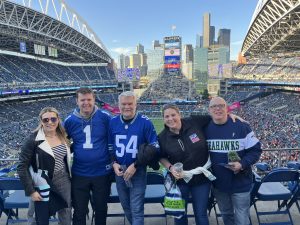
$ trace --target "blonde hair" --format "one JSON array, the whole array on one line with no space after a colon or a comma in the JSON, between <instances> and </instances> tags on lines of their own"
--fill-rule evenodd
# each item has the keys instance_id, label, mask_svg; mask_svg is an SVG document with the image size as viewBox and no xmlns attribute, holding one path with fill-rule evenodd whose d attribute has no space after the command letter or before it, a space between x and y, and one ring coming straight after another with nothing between
<instances>
[{"instance_id":1,"label":"blonde hair","mask_svg":"<svg viewBox=\"0 0 300 225\"><path fill-rule=\"evenodd\" d=\"M70 142L67 137L67 134L61 122L61 119L57 110L53 107L46 107L42 109L39 114L39 124L35 130L32 132L35 132L41 129L42 129L42 116L46 113L48 112L55 113L58 119L58 125L56 129L57 136L59 137L61 141L62 141L69 146Z\"/></svg>"}]
</instances>

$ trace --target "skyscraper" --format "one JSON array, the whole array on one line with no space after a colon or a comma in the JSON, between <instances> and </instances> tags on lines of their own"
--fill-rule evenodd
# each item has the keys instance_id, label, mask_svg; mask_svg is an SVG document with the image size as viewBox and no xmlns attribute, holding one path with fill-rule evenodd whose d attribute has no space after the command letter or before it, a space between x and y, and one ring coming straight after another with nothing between
<instances>
[{"instance_id":1,"label":"skyscraper","mask_svg":"<svg viewBox=\"0 0 300 225\"><path fill-rule=\"evenodd\" d=\"M215 26L210 26L210 38L209 45L214 45L215 43Z\"/></svg>"},{"instance_id":2,"label":"skyscraper","mask_svg":"<svg viewBox=\"0 0 300 225\"><path fill-rule=\"evenodd\" d=\"M210 39L211 41L210 32L210 13L205 13L203 16L203 46L204 48L208 48L210 45Z\"/></svg>"},{"instance_id":3,"label":"skyscraper","mask_svg":"<svg viewBox=\"0 0 300 225\"><path fill-rule=\"evenodd\" d=\"M196 37L196 47L201 48L203 47L203 36L199 34L197 34Z\"/></svg>"},{"instance_id":4,"label":"skyscraper","mask_svg":"<svg viewBox=\"0 0 300 225\"><path fill-rule=\"evenodd\" d=\"M221 45L230 47L230 35L231 31L230 29L226 29L222 28L224 29L220 29L218 33L218 44Z\"/></svg>"},{"instance_id":5,"label":"skyscraper","mask_svg":"<svg viewBox=\"0 0 300 225\"><path fill-rule=\"evenodd\" d=\"M186 44L185 46L184 44L183 53L183 59L184 63L192 62L193 60L193 48L191 44Z\"/></svg>"},{"instance_id":6,"label":"skyscraper","mask_svg":"<svg viewBox=\"0 0 300 225\"><path fill-rule=\"evenodd\" d=\"M138 54L143 54L144 52L144 46L140 44L138 44L136 48L137 55Z\"/></svg>"},{"instance_id":7,"label":"skyscraper","mask_svg":"<svg viewBox=\"0 0 300 225\"><path fill-rule=\"evenodd\" d=\"M159 42L159 40L154 40L153 43L153 49L160 48L161 46Z\"/></svg>"},{"instance_id":8,"label":"skyscraper","mask_svg":"<svg viewBox=\"0 0 300 225\"><path fill-rule=\"evenodd\" d=\"M119 69L124 69L125 67L124 62L125 64L125 55L124 54L120 54L119 56L118 65Z\"/></svg>"}]
</instances>

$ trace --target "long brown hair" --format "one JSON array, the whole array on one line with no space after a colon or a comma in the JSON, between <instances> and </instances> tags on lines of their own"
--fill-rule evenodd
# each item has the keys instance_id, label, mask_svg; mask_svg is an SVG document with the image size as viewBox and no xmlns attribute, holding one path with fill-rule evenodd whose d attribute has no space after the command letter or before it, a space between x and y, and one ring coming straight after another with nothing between
<instances>
[{"instance_id":1,"label":"long brown hair","mask_svg":"<svg viewBox=\"0 0 300 225\"><path fill-rule=\"evenodd\" d=\"M61 141L65 142L64 143L69 145L70 142L67 137L67 134L62 124L61 119L57 110L53 107L46 107L42 109L39 114L39 123L38 127L32 132L35 132L41 129L42 127L42 116L46 113L48 112L55 113L58 119L58 125L56 129L56 132Z\"/></svg>"}]
</instances>

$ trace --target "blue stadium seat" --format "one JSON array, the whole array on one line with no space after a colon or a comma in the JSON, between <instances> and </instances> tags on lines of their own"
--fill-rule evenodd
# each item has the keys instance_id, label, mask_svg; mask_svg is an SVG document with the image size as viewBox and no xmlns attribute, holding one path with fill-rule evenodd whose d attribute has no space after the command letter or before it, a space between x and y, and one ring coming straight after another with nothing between
<instances>
[{"instance_id":1,"label":"blue stadium seat","mask_svg":"<svg viewBox=\"0 0 300 225\"><path fill-rule=\"evenodd\" d=\"M272 215L280 215L284 214L288 215L288 221L283 222L279 224L288 224L294 225L289 209L287 205L287 201L293 197L295 190L290 190L285 184L288 182L295 182L299 183L299 173L297 170L285 168L279 168L273 170L269 173L264 176L261 180L257 179L256 180L251 193L251 202L254 206L258 221L259 225L272 224L277 224L279 223L271 223L273 222L265 223L261 222L261 216ZM256 203L260 201L282 201L282 203L278 205L278 209L271 211L259 211L258 207ZM270 219L270 217L267 218Z\"/></svg>"}]
</instances>

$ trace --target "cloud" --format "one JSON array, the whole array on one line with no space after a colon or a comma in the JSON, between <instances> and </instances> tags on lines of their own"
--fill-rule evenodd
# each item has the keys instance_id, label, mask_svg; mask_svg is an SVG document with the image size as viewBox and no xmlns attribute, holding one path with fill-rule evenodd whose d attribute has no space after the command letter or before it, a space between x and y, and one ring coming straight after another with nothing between
<instances>
[{"instance_id":1,"label":"cloud","mask_svg":"<svg viewBox=\"0 0 300 225\"><path fill-rule=\"evenodd\" d=\"M243 44L243 40L238 40L240 41L231 42L231 45L242 45Z\"/></svg>"},{"instance_id":2,"label":"cloud","mask_svg":"<svg viewBox=\"0 0 300 225\"><path fill-rule=\"evenodd\" d=\"M134 47L119 47L117 48L112 48L111 51L118 54L122 54L126 55L134 53L135 49Z\"/></svg>"},{"instance_id":3,"label":"cloud","mask_svg":"<svg viewBox=\"0 0 300 225\"><path fill-rule=\"evenodd\" d=\"M114 39L113 41L112 39L112 43L119 43L121 41L119 40Z\"/></svg>"}]
</instances>

